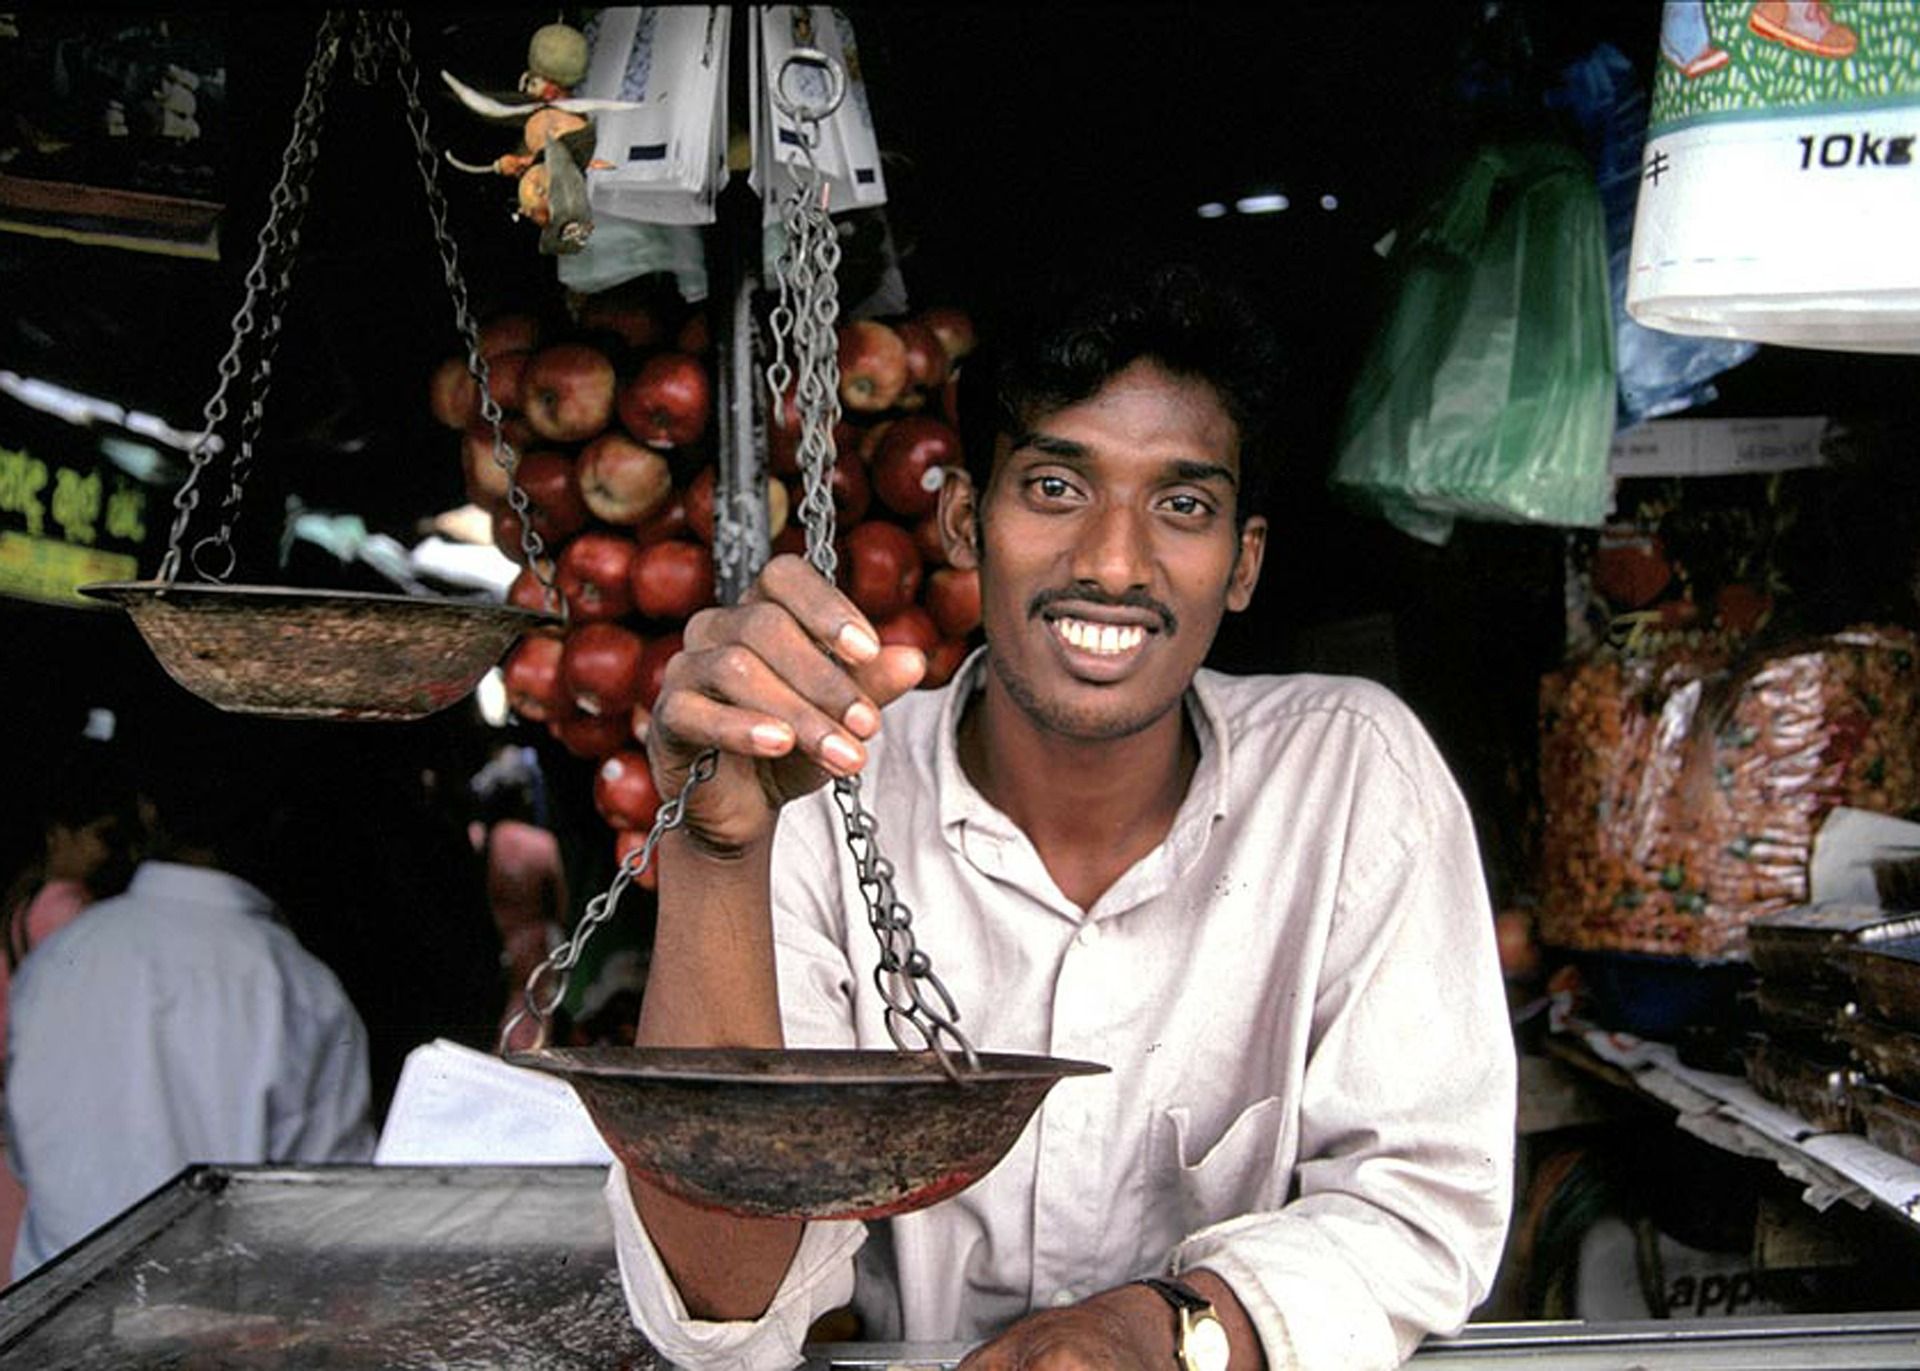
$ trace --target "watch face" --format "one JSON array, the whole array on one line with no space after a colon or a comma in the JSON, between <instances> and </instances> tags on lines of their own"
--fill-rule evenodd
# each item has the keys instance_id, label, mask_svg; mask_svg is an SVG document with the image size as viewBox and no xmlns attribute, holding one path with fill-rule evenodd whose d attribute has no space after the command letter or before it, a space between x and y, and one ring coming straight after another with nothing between
<instances>
[{"instance_id":1,"label":"watch face","mask_svg":"<svg viewBox=\"0 0 1920 1371\"><path fill-rule=\"evenodd\" d=\"M1224 1324L1209 1310L1192 1316L1189 1321L1181 1352L1186 1371L1226 1371L1230 1358L1230 1345Z\"/></svg>"}]
</instances>

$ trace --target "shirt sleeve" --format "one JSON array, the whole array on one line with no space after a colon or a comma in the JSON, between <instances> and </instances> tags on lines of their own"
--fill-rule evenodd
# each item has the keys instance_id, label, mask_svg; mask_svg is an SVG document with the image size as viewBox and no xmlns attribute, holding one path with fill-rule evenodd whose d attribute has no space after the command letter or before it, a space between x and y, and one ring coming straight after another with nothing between
<instances>
[{"instance_id":1,"label":"shirt sleeve","mask_svg":"<svg viewBox=\"0 0 1920 1371\"><path fill-rule=\"evenodd\" d=\"M766 1311L756 1320L709 1322L691 1317L636 1211L623 1167L614 1163L606 1190L623 1288L634 1325L668 1361L704 1371L780 1371L801 1364L805 1336L815 1319L850 1302L854 1291L854 1257L866 1239L866 1226L858 1222L809 1222L786 1275ZM782 1020L789 1047L851 1047L856 1043L851 1008L851 972L834 932L840 905L833 862L832 828L821 829L823 792L782 812L772 867L779 874L774 903L774 932Z\"/></svg>"},{"instance_id":2,"label":"shirt sleeve","mask_svg":"<svg viewBox=\"0 0 1920 1371\"><path fill-rule=\"evenodd\" d=\"M1428 1332L1456 1330L1488 1291L1499 1260L1510 1207L1516 1068L1484 883L1467 809L1438 755L1421 733L1387 748L1388 760L1358 792L1346 833L1342 880L1316 994L1312 1043L1299 1104L1300 1146L1293 1201L1276 1211L1242 1216L1193 1234L1174 1251L1175 1270L1210 1269L1230 1285L1258 1328L1271 1368L1340 1371L1398 1366Z\"/></svg>"}]
</instances>

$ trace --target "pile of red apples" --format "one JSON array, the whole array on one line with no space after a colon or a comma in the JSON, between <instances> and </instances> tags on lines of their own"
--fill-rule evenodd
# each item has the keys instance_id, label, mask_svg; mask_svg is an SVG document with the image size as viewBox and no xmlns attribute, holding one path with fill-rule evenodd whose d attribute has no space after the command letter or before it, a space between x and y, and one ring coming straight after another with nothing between
<instances>
[{"instance_id":1,"label":"pile of red apples","mask_svg":"<svg viewBox=\"0 0 1920 1371\"><path fill-rule=\"evenodd\" d=\"M542 724L574 755L595 760L594 807L616 834L618 859L645 840L660 803L643 750L650 713L687 619L716 601L713 360L704 314L631 305L602 308L586 296L563 331L521 313L494 318L480 330L491 390L505 415L505 436L519 456L517 476L568 624L524 635L503 664L509 704L522 719ZM949 680L979 629L978 573L948 566L934 517L946 472L963 465L956 399L960 362L974 347L973 323L958 309L936 307L907 320L850 322L840 329L841 403L833 480L840 585L876 625L884 642L915 644L929 655L928 688ZM496 545L524 564L521 520L508 503L509 484L465 358L448 358L431 377L429 400L435 418L458 433L468 496L491 514ZM805 531L790 517L801 497L798 422L789 396L781 407L766 406L754 441L764 446L771 551L805 554ZM552 609L539 578L524 568L507 594L514 605Z\"/></svg>"}]
</instances>

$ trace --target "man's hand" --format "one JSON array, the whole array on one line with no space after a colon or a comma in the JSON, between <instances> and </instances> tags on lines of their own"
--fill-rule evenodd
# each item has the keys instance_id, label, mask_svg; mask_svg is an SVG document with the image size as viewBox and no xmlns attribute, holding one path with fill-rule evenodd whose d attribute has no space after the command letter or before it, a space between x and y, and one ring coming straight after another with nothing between
<instances>
[{"instance_id":1,"label":"man's hand","mask_svg":"<svg viewBox=\"0 0 1920 1371\"><path fill-rule=\"evenodd\" d=\"M1138 1286L1121 1286L1067 1307L1036 1312L1018 1321L997 1338L971 1351L956 1371L1174 1371L1176 1320L1166 1302L1151 1290Z\"/></svg>"},{"instance_id":2,"label":"man's hand","mask_svg":"<svg viewBox=\"0 0 1920 1371\"><path fill-rule=\"evenodd\" d=\"M704 611L687 623L684 648L668 665L647 738L650 764L662 794L678 794L694 758L709 746L722 751L718 774L695 792L684 826L688 839L715 852L737 852L769 838L780 806L819 787L832 777L854 774L866 763L864 743L880 729L880 709L918 683L925 673L925 656L914 648L884 647L860 610L802 559L786 554L769 561L738 606Z\"/></svg>"}]
</instances>

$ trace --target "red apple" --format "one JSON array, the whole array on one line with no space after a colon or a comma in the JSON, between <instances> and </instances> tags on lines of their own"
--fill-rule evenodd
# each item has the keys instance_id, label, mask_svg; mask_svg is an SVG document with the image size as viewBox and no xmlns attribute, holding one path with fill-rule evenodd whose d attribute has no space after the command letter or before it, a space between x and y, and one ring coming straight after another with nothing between
<instances>
[{"instance_id":1,"label":"red apple","mask_svg":"<svg viewBox=\"0 0 1920 1371\"><path fill-rule=\"evenodd\" d=\"M711 545L715 536L714 500L715 496L716 470L711 464L700 470L687 488L685 498L688 528L704 542Z\"/></svg>"},{"instance_id":2,"label":"red apple","mask_svg":"<svg viewBox=\"0 0 1920 1371\"><path fill-rule=\"evenodd\" d=\"M614 366L604 353L582 343L552 345L534 354L527 367L523 383L523 411L536 432L549 440L566 442L583 441L603 431L612 416L616 389Z\"/></svg>"},{"instance_id":3,"label":"red apple","mask_svg":"<svg viewBox=\"0 0 1920 1371\"><path fill-rule=\"evenodd\" d=\"M509 655L503 667L503 677L509 703L514 712L529 720L545 722L566 718L575 713L576 708L561 672L564 643L560 637L544 634L530 634L522 638Z\"/></svg>"},{"instance_id":4,"label":"red apple","mask_svg":"<svg viewBox=\"0 0 1920 1371\"><path fill-rule=\"evenodd\" d=\"M622 713L603 717L584 714L577 714L567 718L548 722L549 733L572 754L588 760L608 756L627 746L629 742L629 728L627 719Z\"/></svg>"},{"instance_id":5,"label":"red apple","mask_svg":"<svg viewBox=\"0 0 1920 1371\"><path fill-rule=\"evenodd\" d=\"M682 620L714 602L715 580L711 551L704 545L678 539L650 544L633 556L630 574L632 603L646 618Z\"/></svg>"},{"instance_id":6,"label":"red apple","mask_svg":"<svg viewBox=\"0 0 1920 1371\"><path fill-rule=\"evenodd\" d=\"M857 447L857 452L863 464L871 467L876 459L882 444L893 425L894 420L885 420L859 431Z\"/></svg>"},{"instance_id":7,"label":"red apple","mask_svg":"<svg viewBox=\"0 0 1920 1371\"><path fill-rule=\"evenodd\" d=\"M923 324L939 339L951 362L958 363L975 349L977 341L974 325L970 317L958 308L942 306L922 311L917 320Z\"/></svg>"},{"instance_id":8,"label":"red apple","mask_svg":"<svg viewBox=\"0 0 1920 1371\"><path fill-rule=\"evenodd\" d=\"M462 430L480 414L478 389L464 357L448 357L436 368L429 382L429 408L436 420L450 429Z\"/></svg>"},{"instance_id":9,"label":"red apple","mask_svg":"<svg viewBox=\"0 0 1920 1371\"><path fill-rule=\"evenodd\" d=\"M912 536L924 560L930 567L946 566L948 559L937 511L917 521L912 530Z\"/></svg>"},{"instance_id":10,"label":"red apple","mask_svg":"<svg viewBox=\"0 0 1920 1371\"><path fill-rule=\"evenodd\" d=\"M497 354L512 352L530 352L538 346L541 330L540 322L531 315L515 313L495 317L480 327L478 337L481 355L490 359Z\"/></svg>"},{"instance_id":11,"label":"red apple","mask_svg":"<svg viewBox=\"0 0 1920 1371\"><path fill-rule=\"evenodd\" d=\"M771 551L773 555L791 553L804 558L807 554L806 530L800 523L791 522L771 541Z\"/></svg>"},{"instance_id":12,"label":"red apple","mask_svg":"<svg viewBox=\"0 0 1920 1371\"><path fill-rule=\"evenodd\" d=\"M960 440L956 432L942 421L927 416L911 415L893 422L885 435L873 464L873 483L876 496L893 511L910 518L917 518L935 510L948 467L958 466L963 461Z\"/></svg>"},{"instance_id":13,"label":"red apple","mask_svg":"<svg viewBox=\"0 0 1920 1371\"><path fill-rule=\"evenodd\" d=\"M677 351L694 355L704 355L711 347L711 331L707 314L704 310L695 310L683 322L675 337L674 346Z\"/></svg>"},{"instance_id":14,"label":"red apple","mask_svg":"<svg viewBox=\"0 0 1920 1371\"><path fill-rule=\"evenodd\" d=\"M630 575L638 547L630 538L611 533L585 532L568 542L559 558L558 585L567 602L572 621L580 623L617 619L633 609Z\"/></svg>"},{"instance_id":15,"label":"red apple","mask_svg":"<svg viewBox=\"0 0 1920 1371\"><path fill-rule=\"evenodd\" d=\"M663 685L664 673L670 660L684 647L684 635L678 630L664 634L648 636L643 654L640 670L640 693L635 712L634 729L636 737L641 737L649 716Z\"/></svg>"},{"instance_id":16,"label":"red apple","mask_svg":"<svg viewBox=\"0 0 1920 1371\"><path fill-rule=\"evenodd\" d=\"M670 492L668 497L654 514L635 527L634 538L641 547L690 534L687 499L684 492L676 490Z\"/></svg>"},{"instance_id":17,"label":"red apple","mask_svg":"<svg viewBox=\"0 0 1920 1371\"><path fill-rule=\"evenodd\" d=\"M618 718L638 702L640 662L644 646L641 636L615 623L589 622L570 629L563 642L562 677L581 711L603 718ZM629 726L625 719L619 719L622 730Z\"/></svg>"},{"instance_id":18,"label":"red apple","mask_svg":"<svg viewBox=\"0 0 1920 1371\"><path fill-rule=\"evenodd\" d=\"M523 567L509 587L505 600L509 605L538 612L559 613L561 608L557 579L554 598L550 598L548 592L532 569ZM556 579L557 569L549 560L548 565ZM532 630L536 632L544 632L549 630Z\"/></svg>"},{"instance_id":19,"label":"red apple","mask_svg":"<svg viewBox=\"0 0 1920 1371\"><path fill-rule=\"evenodd\" d=\"M929 655L940 644L942 635L932 616L919 605L910 605L898 613L882 620L875 625L877 636L884 645L912 646Z\"/></svg>"},{"instance_id":20,"label":"red apple","mask_svg":"<svg viewBox=\"0 0 1920 1371\"><path fill-rule=\"evenodd\" d=\"M608 523L632 525L648 519L665 505L673 489L670 465L661 454L616 430L599 435L582 452L578 461L578 479L585 506L596 517Z\"/></svg>"},{"instance_id":21,"label":"red apple","mask_svg":"<svg viewBox=\"0 0 1920 1371\"><path fill-rule=\"evenodd\" d=\"M618 394L616 405L622 423L633 436L654 447L670 450L696 441L704 431L711 413L711 386L704 365L696 358L683 353L665 352L651 356Z\"/></svg>"},{"instance_id":22,"label":"red apple","mask_svg":"<svg viewBox=\"0 0 1920 1371\"><path fill-rule=\"evenodd\" d=\"M657 346L665 336L665 329L657 313L645 305L613 295L585 296L578 309L577 320L582 329L613 334L628 348L642 349Z\"/></svg>"},{"instance_id":23,"label":"red apple","mask_svg":"<svg viewBox=\"0 0 1920 1371\"><path fill-rule=\"evenodd\" d=\"M930 616L944 637L964 638L981 624L981 596L978 570L943 567L932 572L928 579L925 601Z\"/></svg>"},{"instance_id":24,"label":"red apple","mask_svg":"<svg viewBox=\"0 0 1920 1371\"><path fill-rule=\"evenodd\" d=\"M862 319L840 329L838 356L841 375L839 391L842 402L849 410L866 413L880 412L892 408L908 383L907 347L892 329L877 321Z\"/></svg>"},{"instance_id":25,"label":"red apple","mask_svg":"<svg viewBox=\"0 0 1920 1371\"><path fill-rule=\"evenodd\" d=\"M850 599L875 621L886 619L906 609L915 600L922 574L921 559L910 535L901 526L881 520L870 520L853 527L847 534L841 564L843 583Z\"/></svg>"},{"instance_id":26,"label":"red apple","mask_svg":"<svg viewBox=\"0 0 1920 1371\"><path fill-rule=\"evenodd\" d=\"M923 320L913 319L895 325L895 330L907 348L908 390L899 403L905 408L917 408L924 403L927 393L937 391L945 382L953 364L941 340Z\"/></svg>"},{"instance_id":27,"label":"red apple","mask_svg":"<svg viewBox=\"0 0 1920 1371\"><path fill-rule=\"evenodd\" d=\"M533 353L525 351L508 351L490 355L486 359L488 370L488 388L493 398L503 411L512 412L520 410L524 402L526 373ZM481 413L476 395L476 416Z\"/></svg>"},{"instance_id":28,"label":"red apple","mask_svg":"<svg viewBox=\"0 0 1920 1371\"><path fill-rule=\"evenodd\" d=\"M940 642L928 655L926 672L918 687L924 689L934 689L947 684L965 659L967 651L967 644L962 639L947 639Z\"/></svg>"},{"instance_id":29,"label":"red apple","mask_svg":"<svg viewBox=\"0 0 1920 1371\"><path fill-rule=\"evenodd\" d=\"M483 420L477 420L465 430L462 441L462 462L468 496L476 503L488 506L506 502L510 478L495 456L493 426ZM530 427L523 420L509 417L502 422L502 436L517 458L525 455L534 436Z\"/></svg>"},{"instance_id":30,"label":"red apple","mask_svg":"<svg viewBox=\"0 0 1920 1371\"><path fill-rule=\"evenodd\" d=\"M651 828L661 803L661 797L654 783L646 756L637 750L627 748L606 757L596 770L593 791L595 808L609 826L618 830L645 831Z\"/></svg>"},{"instance_id":31,"label":"red apple","mask_svg":"<svg viewBox=\"0 0 1920 1371\"><path fill-rule=\"evenodd\" d=\"M831 492L837 520L841 527L851 527L864 517L871 505L871 485L865 465L860 461L857 452L843 450L837 455L831 477Z\"/></svg>"},{"instance_id":32,"label":"red apple","mask_svg":"<svg viewBox=\"0 0 1920 1371\"><path fill-rule=\"evenodd\" d=\"M530 503L535 530L549 546L572 535L585 525L589 513L578 487L576 465L573 459L559 452L539 451L523 456L516 478Z\"/></svg>"},{"instance_id":33,"label":"red apple","mask_svg":"<svg viewBox=\"0 0 1920 1371\"><path fill-rule=\"evenodd\" d=\"M771 471L780 475L791 475L799 472L800 418L794 393L790 389L766 415L768 460Z\"/></svg>"}]
</instances>

